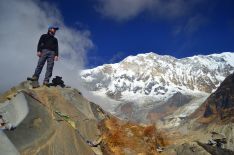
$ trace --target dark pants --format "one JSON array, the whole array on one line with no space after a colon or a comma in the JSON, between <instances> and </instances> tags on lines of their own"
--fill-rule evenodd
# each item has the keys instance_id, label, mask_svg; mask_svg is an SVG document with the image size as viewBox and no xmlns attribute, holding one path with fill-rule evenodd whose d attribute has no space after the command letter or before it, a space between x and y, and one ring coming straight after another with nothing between
<instances>
[{"instance_id":1,"label":"dark pants","mask_svg":"<svg viewBox=\"0 0 234 155\"><path fill-rule=\"evenodd\" d=\"M46 61L47 61L47 66L44 82L49 82L50 77L51 79L53 69L54 63L55 52L54 51L46 50L48 49L43 49L42 52L42 54L40 58L39 59L37 66L35 70L35 72L33 76L35 76L39 78L41 72Z\"/></svg>"}]
</instances>

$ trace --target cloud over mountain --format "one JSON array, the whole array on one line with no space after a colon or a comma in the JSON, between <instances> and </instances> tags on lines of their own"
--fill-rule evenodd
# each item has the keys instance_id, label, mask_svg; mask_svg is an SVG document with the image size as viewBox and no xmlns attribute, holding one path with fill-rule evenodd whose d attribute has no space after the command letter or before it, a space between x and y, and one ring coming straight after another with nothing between
<instances>
[{"instance_id":1,"label":"cloud over mountain","mask_svg":"<svg viewBox=\"0 0 234 155\"><path fill-rule=\"evenodd\" d=\"M87 51L94 46L90 36L90 32L86 30L79 31L66 26L61 15L59 10L54 5L43 2L28 0L20 0L22 1L14 0L9 1L7 0L2 0L0 7L0 23L1 27L0 32L0 48L1 52L0 61L0 80L1 78L0 87L0 92L10 87L23 80L28 76L32 75L36 66L37 61L36 52L36 48L38 40L41 34L46 33L49 25L54 23L60 26L60 29L56 35L59 41L60 61L56 62L54 70L54 75L60 75L71 82L77 79L78 71L83 68ZM44 77L43 72L40 78Z\"/></svg>"},{"instance_id":2,"label":"cloud over mountain","mask_svg":"<svg viewBox=\"0 0 234 155\"><path fill-rule=\"evenodd\" d=\"M177 17L187 16L193 13L194 13L194 8L195 8L201 4L205 3L204 2L200 0L193 0L189 1L181 0L166 0L168 1L162 0L117 0L119 1L113 0L98 0L99 4L98 5L98 11L104 16L113 19L117 21L124 21L129 20L135 17L144 12L150 13L154 16L162 18L170 19L179 18Z\"/></svg>"}]
</instances>

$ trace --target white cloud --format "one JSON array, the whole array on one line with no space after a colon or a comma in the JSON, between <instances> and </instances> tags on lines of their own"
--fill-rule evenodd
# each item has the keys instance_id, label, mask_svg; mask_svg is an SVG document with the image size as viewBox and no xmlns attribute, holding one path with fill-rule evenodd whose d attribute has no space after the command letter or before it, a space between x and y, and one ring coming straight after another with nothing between
<instances>
[{"instance_id":1,"label":"white cloud","mask_svg":"<svg viewBox=\"0 0 234 155\"><path fill-rule=\"evenodd\" d=\"M144 0L97 0L97 11L103 16L118 22L125 22L135 18L141 14L145 13L145 16L149 16L153 19L159 19L169 21L173 23L173 35L185 34L189 35L193 34L203 26L208 23L208 18L203 14L205 9L206 11L208 7L210 11L214 10L214 6L216 6L216 0L211 1L211 0L204 1L202 0Z\"/></svg>"},{"instance_id":2,"label":"white cloud","mask_svg":"<svg viewBox=\"0 0 234 155\"><path fill-rule=\"evenodd\" d=\"M124 52L120 51L116 53L115 52L115 56L114 54L111 59L110 58L109 63L115 63L121 61L124 57Z\"/></svg>"},{"instance_id":3,"label":"white cloud","mask_svg":"<svg viewBox=\"0 0 234 155\"><path fill-rule=\"evenodd\" d=\"M93 47L93 43L90 39L90 32L86 30L79 31L68 27L64 25L62 17L58 9L50 4L44 2L39 4L39 1L27 0L1 0L0 11L0 55L0 92L13 86L26 79L26 77L32 75L36 66L38 59L36 56L36 47L40 35L47 32L47 28L51 23L55 23L59 25L61 29L57 33L56 35L59 41L59 45L61 60L56 62L53 75L60 75L65 79L65 83L73 84L77 83L78 75L79 70L83 67L85 60L87 50ZM44 73L41 73L41 79L44 79Z\"/></svg>"},{"instance_id":4,"label":"white cloud","mask_svg":"<svg viewBox=\"0 0 234 155\"><path fill-rule=\"evenodd\" d=\"M98 1L98 5L97 7L99 12L104 16L113 19L117 21L126 21L131 19L135 17L144 12L147 12L153 15L154 17L168 19L174 19L179 17L186 16L193 12L197 5L201 4L204 2L201 0L192 0L188 1L184 0L96 0Z\"/></svg>"},{"instance_id":5,"label":"white cloud","mask_svg":"<svg viewBox=\"0 0 234 155\"><path fill-rule=\"evenodd\" d=\"M206 23L206 19L200 15L196 15L196 16L191 17L186 24L184 28L186 30L184 31L190 34L194 32L204 25Z\"/></svg>"},{"instance_id":6,"label":"white cloud","mask_svg":"<svg viewBox=\"0 0 234 155\"><path fill-rule=\"evenodd\" d=\"M198 30L199 29L203 27L209 20L205 17L198 14L197 15L190 17L184 24L178 25L179 26L175 27L174 32L173 32L175 36L181 34L191 35L192 34Z\"/></svg>"},{"instance_id":7,"label":"white cloud","mask_svg":"<svg viewBox=\"0 0 234 155\"><path fill-rule=\"evenodd\" d=\"M121 21L130 19L136 16L140 13L148 9L154 2L154 0L98 0L99 2L98 11L103 15L107 17L112 18L118 21Z\"/></svg>"}]
</instances>

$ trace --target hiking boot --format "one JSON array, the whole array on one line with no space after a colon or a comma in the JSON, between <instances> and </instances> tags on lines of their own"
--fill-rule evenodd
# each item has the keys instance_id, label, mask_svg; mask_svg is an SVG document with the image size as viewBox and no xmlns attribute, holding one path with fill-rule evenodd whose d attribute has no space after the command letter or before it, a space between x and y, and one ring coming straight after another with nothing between
<instances>
[{"instance_id":1,"label":"hiking boot","mask_svg":"<svg viewBox=\"0 0 234 155\"><path fill-rule=\"evenodd\" d=\"M44 85L48 87L49 87L49 82L48 81L44 81L43 84Z\"/></svg>"},{"instance_id":2,"label":"hiking boot","mask_svg":"<svg viewBox=\"0 0 234 155\"><path fill-rule=\"evenodd\" d=\"M32 81L38 81L38 77L34 76L30 77L27 77L27 80Z\"/></svg>"},{"instance_id":3,"label":"hiking boot","mask_svg":"<svg viewBox=\"0 0 234 155\"><path fill-rule=\"evenodd\" d=\"M38 77L36 76L32 76L31 80L34 81L38 81Z\"/></svg>"}]
</instances>

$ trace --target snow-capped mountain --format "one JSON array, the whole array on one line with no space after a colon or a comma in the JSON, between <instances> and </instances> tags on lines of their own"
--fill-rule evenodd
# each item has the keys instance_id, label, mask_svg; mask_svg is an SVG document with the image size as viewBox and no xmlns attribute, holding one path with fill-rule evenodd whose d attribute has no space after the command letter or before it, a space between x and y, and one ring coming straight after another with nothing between
<instances>
[{"instance_id":1,"label":"snow-capped mountain","mask_svg":"<svg viewBox=\"0 0 234 155\"><path fill-rule=\"evenodd\" d=\"M159 55L152 52L151 53L141 54L134 56L129 56L120 62L115 64L107 64L95 68L81 71L81 76L85 86L89 91L98 92L98 94L106 95L113 99L121 101L135 106L131 107L136 111L147 109L146 111L149 112L157 106L170 100L173 96L175 94L179 92L180 94L189 98L182 106L197 97L201 97L207 96L217 88L224 79L234 71L234 53L230 52L220 53L222 54L201 55L179 59L174 57L165 55L166 56ZM123 111L122 108L116 108L116 111ZM144 118L149 117L147 113Z\"/></svg>"}]
</instances>

